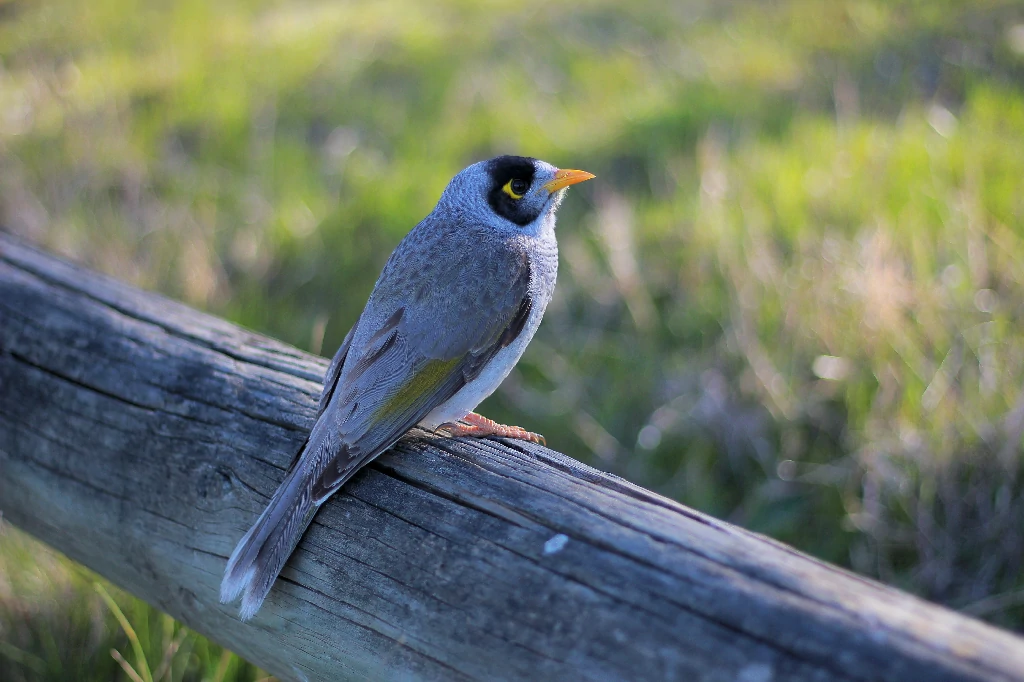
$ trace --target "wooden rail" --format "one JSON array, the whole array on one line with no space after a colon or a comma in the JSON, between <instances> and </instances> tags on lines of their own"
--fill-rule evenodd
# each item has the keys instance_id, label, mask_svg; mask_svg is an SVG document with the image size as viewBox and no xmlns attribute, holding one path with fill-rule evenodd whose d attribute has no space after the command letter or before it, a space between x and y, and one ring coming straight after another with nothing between
<instances>
[{"instance_id":1,"label":"wooden rail","mask_svg":"<svg viewBox=\"0 0 1024 682\"><path fill-rule=\"evenodd\" d=\"M1024 639L805 556L777 542L716 520L545 448L514 442L442 439L414 433L360 474L322 508L257 618L245 625L216 596L226 557L275 489L312 423L325 361L158 296L134 289L0 236L0 507L5 518L190 626L286 680L651 680L769 682L784 680L889 680L893 681L1024 680Z\"/></svg>"}]
</instances>

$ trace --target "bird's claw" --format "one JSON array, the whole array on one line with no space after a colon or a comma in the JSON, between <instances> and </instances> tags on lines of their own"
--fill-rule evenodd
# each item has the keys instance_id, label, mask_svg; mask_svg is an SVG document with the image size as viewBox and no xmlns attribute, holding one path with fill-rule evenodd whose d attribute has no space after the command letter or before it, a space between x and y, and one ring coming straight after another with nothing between
<instances>
[{"instance_id":1,"label":"bird's claw","mask_svg":"<svg viewBox=\"0 0 1024 682\"><path fill-rule=\"evenodd\" d=\"M441 428L447 430L452 437L470 436L475 437L484 437L495 436L523 440L537 444L546 445L546 440L542 435L528 431L520 427L501 424L475 413L471 412L460 421L443 424Z\"/></svg>"}]
</instances>

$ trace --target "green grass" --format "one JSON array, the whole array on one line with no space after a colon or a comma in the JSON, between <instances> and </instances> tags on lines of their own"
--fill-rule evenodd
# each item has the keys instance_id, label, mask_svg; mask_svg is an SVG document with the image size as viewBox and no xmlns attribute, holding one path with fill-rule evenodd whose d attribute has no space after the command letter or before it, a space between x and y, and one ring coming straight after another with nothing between
<instances>
[{"instance_id":1,"label":"green grass","mask_svg":"<svg viewBox=\"0 0 1024 682\"><path fill-rule=\"evenodd\" d=\"M172 2L0 0L0 224L63 254L311 350L331 354L358 313L387 255L404 233L430 209L450 175L471 162L501 152L525 153L597 173L599 179L575 189L560 214L561 271L558 294L523 362L483 411L543 433L554 448L794 546L1007 627L1024 629L1024 483L1020 474L1024 420L1024 191L1024 4L989 0L704 2L445 3ZM9 533L0 549L7 585L32 578L38 554L66 576L42 592L0 591L0 674L16 679L132 679L108 653L114 647L137 674L156 671L178 637L172 679L254 679L258 674L139 603L111 590L145 653L145 664L82 571Z\"/></svg>"}]
</instances>

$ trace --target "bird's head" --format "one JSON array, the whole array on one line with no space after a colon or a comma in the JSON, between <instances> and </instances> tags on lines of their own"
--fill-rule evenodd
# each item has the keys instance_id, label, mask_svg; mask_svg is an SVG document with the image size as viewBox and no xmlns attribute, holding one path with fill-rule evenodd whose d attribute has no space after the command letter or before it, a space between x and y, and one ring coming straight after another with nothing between
<instances>
[{"instance_id":1,"label":"bird's head","mask_svg":"<svg viewBox=\"0 0 1024 682\"><path fill-rule=\"evenodd\" d=\"M596 177L591 173L579 170L561 169L538 159L516 156L500 156L469 166L454 177L442 196L439 207L445 204L485 211L495 216L500 223L510 223L520 229L539 224L538 220L552 213L561 201L566 187Z\"/></svg>"}]
</instances>

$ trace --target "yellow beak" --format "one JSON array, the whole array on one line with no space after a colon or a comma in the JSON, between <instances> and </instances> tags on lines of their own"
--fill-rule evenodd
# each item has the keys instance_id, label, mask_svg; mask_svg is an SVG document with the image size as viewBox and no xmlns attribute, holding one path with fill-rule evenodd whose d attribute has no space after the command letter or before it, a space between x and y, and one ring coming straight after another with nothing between
<instances>
[{"instance_id":1,"label":"yellow beak","mask_svg":"<svg viewBox=\"0 0 1024 682\"><path fill-rule=\"evenodd\" d=\"M544 184L543 187L552 193L574 184L580 183L595 177L595 175L585 171L568 169L560 169L556 171L554 179Z\"/></svg>"}]
</instances>

